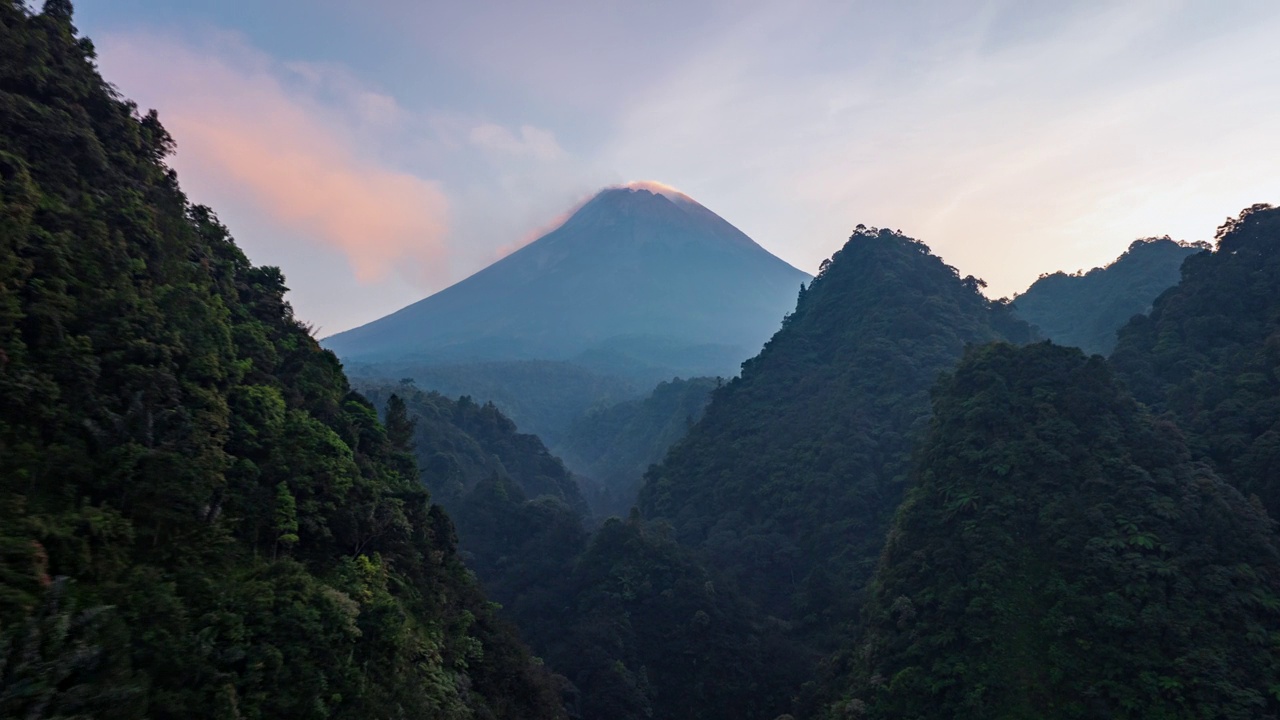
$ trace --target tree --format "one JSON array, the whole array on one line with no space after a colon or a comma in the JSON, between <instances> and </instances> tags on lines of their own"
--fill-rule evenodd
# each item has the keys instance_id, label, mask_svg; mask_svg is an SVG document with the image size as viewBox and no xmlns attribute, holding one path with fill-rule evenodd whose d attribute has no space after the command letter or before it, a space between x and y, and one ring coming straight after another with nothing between
<instances>
[{"instance_id":1,"label":"tree","mask_svg":"<svg viewBox=\"0 0 1280 720\"><path fill-rule=\"evenodd\" d=\"M384 424L386 429L388 440L395 452L413 453L415 421L409 417L404 400L399 395L392 393L387 400Z\"/></svg>"},{"instance_id":2,"label":"tree","mask_svg":"<svg viewBox=\"0 0 1280 720\"><path fill-rule=\"evenodd\" d=\"M276 541L274 552L278 551L280 545L284 544L287 550L299 541L298 531L297 508L296 501L286 482L282 481L277 485L274 518L274 526Z\"/></svg>"}]
</instances>

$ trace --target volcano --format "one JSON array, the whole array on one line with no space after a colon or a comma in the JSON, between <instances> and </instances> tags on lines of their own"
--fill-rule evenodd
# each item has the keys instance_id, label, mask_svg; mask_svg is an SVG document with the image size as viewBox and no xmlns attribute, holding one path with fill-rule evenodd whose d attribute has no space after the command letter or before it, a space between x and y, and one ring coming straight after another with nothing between
<instances>
[{"instance_id":1,"label":"volcano","mask_svg":"<svg viewBox=\"0 0 1280 720\"><path fill-rule=\"evenodd\" d=\"M322 341L346 361L375 364L384 362L455 363L519 360L569 360L597 367L648 366L686 374L736 374L738 363L756 354L794 305L800 285L811 277L768 252L737 228L691 198L667 186L649 182L604 189L583 205L555 230L462 281L390 315Z\"/></svg>"}]
</instances>

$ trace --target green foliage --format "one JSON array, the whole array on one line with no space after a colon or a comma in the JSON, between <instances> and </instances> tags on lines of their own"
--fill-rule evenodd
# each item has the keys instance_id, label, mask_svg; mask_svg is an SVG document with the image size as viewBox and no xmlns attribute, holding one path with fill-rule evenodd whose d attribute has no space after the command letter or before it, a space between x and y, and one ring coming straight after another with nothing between
<instances>
[{"instance_id":1,"label":"green foliage","mask_svg":"<svg viewBox=\"0 0 1280 720\"><path fill-rule=\"evenodd\" d=\"M577 484L559 459L551 455L537 436L519 432L516 425L492 403L478 404L466 395L455 401L435 392L424 392L405 384L395 388L367 381L360 386L371 401L383 407L389 436L395 428L397 445L407 450L416 447L423 480L435 499L452 512L458 510L477 485L497 474L515 484L520 494L529 498L550 497L580 512L587 509Z\"/></svg>"},{"instance_id":2,"label":"green foliage","mask_svg":"<svg viewBox=\"0 0 1280 720\"><path fill-rule=\"evenodd\" d=\"M406 405L402 398L393 393L388 397L385 415L385 424L388 440L397 451L411 451L413 447L414 422L409 418Z\"/></svg>"},{"instance_id":3,"label":"green foliage","mask_svg":"<svg viewBox=\"0 0 1280 720\"><path fill-rule=\"evenodd\" d=\"M102 606L78 612L67 594L68 579L60 578L50 584L37 610L23 622L8 628L0 638L0 716L31 718L116 718L136 716L142 689L139 679L130 672L127 658L118 653L110 654L105 646L111 645L109 618L114 608Z\"/></svg>"},{"instance_id":4,"label":"green foliage","mask_svg":"<svg viewBox=\"0 0 1280 720\"><path fill-rule=\"evenodd\" d=\"M1280 703L1272 691L1280 685L1280 558L1267 514L1190 457L1175 426L1151 419L1118 384L1103 359L1045 343L1020 349L1001 344L975 350L935 391L933 427L920 453L912 491L898 512L877 572L858 641L835 665L848 690L825 710L831 718L1274 718Z\"/></svg>"},{"instance_id":5,"label":"green foliage","mask_svg":"<svg viewBox=\"0 0 1280 720\"><path fill-rule=\"evenodd\" d=\"M1187 257L1208 248L1207 244L1178 242L1166 237L1135 240L1117 260L1106 266L1071 275L1061 272L1041 276L1028 290L1014 298L1015 313L1038 329L1042 336L1059 344L1078 347L1088 353L1109 354L1116 344L1116 332L1134 316L1148 312L1155 298L1180 280L1179 268Z\"/></svg>"},{"instance_id":6,"label":"green foliage","mask_svg":"<svg viewBox=\"0 0 1280 720\"><path fill-rule=\"evenodd\" d=\"M0 639L0 705L5 716L159 718L491 717L546 718L562 716L556 686L498 618L455 552L452 526L418 483L400 423L385 431L371 405L350 390L340 365L291 314L279 269L251 266L210 210L189 204L163 161L174 145L154 114L140 115L96 74L91 43L75 36L67 1L51 2L37 15L12 0L0 0Z\"/></svg>"},{"instance_id":7,"label":"green foliage","mask_svg":"<svg viewBox=\"0 0 1280 720\"><path fill-rule=\"evenodd\" d=\"M958 361L965 345L1002 338L1027 340L1029 328L1011 317L1007 306L984 299L975 278L961 278L921 243L893 232L859 227L845 246L829 260L759 356L744 363L742 375L716 390L704 417L646 478L638 503L646 516L669 519L681 541L699 549L710 565L724 571L767 612L789 621L824 645L834 639L829 630L856 614L857 592L872 572L889 518L900 497L913 442L928 422L928 389L938 375Z\"/></svg>"},{"instance_id":8,"label":"green foliage","mask_svg":"<svg viewBox=\"0 0 1280 720\"><path fill-rule=\"evenodd\" d=\"M419 388L440 393L448 397L468 396L483 404L492 403L521 428L551 444L558 442L573 421L594 408L635 398L644 388L618 375L595 371L578 363L559 361L528 360L524 361L496 361L461 364L386 363L351 365L350 372L360 385L380 385L390 380L409 379Z\"/></svg>"},{"instance_id":9,"label":"green foliage","mask_svg":"<svg viewBox=\"0 0 1280 720\"><path fill-rule=\"evenodd\" d=\"M598 516L625 515L633 505L644 475L650 466L662 460L669 448L686 435L692 426L702 415L712 392L723 381L718 378L675 379L658 385L648 397L626 401L591 411L574 421L563 435L564 439L552 449L579 475L592 511Z\"/></svg>"},{"instance_id":10,"label":"green foliage","mask_svg":"<svg viewBox=\"0 0 1280 720\"><path fill-rule=\"evenodd\" d=\"M714 576L695 562L692 556L658 528L645 527L636 519L606 521L575 565L567 593L573 604L574 622L544 641L548 657L559 658L556 667L575 680L583 694L583 714L585 718L757 719L770 720L789 705L791 691L801 682L804 664L777 624L765 623L739 595L717 584Z\"/></svg>"},{"instance_id":11,"label":"green foliage","mask_svg":"<svg viewBox=\"0 0 1280 720\"><path fill-rule=\"evenodd\" d=\"M391 398L401 394L414 427L423 480L456 518L460 549L486 589L542 658L571 681L574 706L585 720L615 720L655 718L773 718L785 706L803 665L778 624L765 622L740 595L723 586L660 529L644 529L638 520L608 522L590 539L583 526L584 506L567 471L534 436L519 434L514 425L491 405L478 405L465 397L455 401L403 385L394 389L372 386L367 391L376 402L386 397L387 416L394 412Z\"/></svg>"},{"instance_id":12,"label":"green foliage","mask_svg":"<svg viewBox=\"0 0 1280 720\"><path fill-rule=\"evenodd\" d=\"M289 547L301 540L297 534L299 527L297 517L297 508L295 499L289 490L287 482L282 481L277 486L275 509L275 522L276 542Z\"/></svg>"},{"instance_id":13,"label":"green foliage","mask_svg":"<svg viewBox=\"0 0 1280 720\"><path fill-rule=\"evenodd\" d=\"M1222 476L1248 494L1257 494L1273 517L1280 512L1280 312L1280 209L1256 204L1219 228L1217 251L1193 256L1184 264L1182 281L1157 299L1149 316L1136 318L1123 329L1112 360L1139 399L1172 416L1188 433L1193 452L1212 461Z\"/></svg>"}]
</instances>

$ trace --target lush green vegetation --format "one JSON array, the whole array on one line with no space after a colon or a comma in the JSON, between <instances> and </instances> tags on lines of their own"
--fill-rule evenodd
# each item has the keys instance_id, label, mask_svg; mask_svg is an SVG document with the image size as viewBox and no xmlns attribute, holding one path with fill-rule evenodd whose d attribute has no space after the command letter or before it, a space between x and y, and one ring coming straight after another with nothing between
<instances>
[{"instance_id":1,"label":"lush green vegetation","mask_svg":"<svg viewBox=\"0 0 1280 720\"><path fill-rule=\"evenodd\" d=\"M1059 344L1078 347L1088 353L1109 354L1116 344L1116 332L1134 316L1148 312L1155 298L1179 281L1179 268L1187 257L1208 248L1205 243L1180 243L1167 237L1136 240L1117 260L1106 266L1071 275L1059 272L1042 276L1028 290L1014 298L1015 313L1038 329L1042 336Z\"/></svg>"},{"instance_id":2,"label":"lush green vegetation","mask_svg":"<svg viewBox=\"0 0 1280 720\"><path fill-rule=\"evenodd\" d=\"M714 389L723 383L719 378L675 379L658 385L648 397L623 402L591 411L572 423L554 450L578 475L589 503L597 516L625 516L634 504L645 473L650 466L661 461L670 447L685 436L696 421L700 419Z\"/></svg>"},{"instance_id":3,"label":"lush green vegetation","mask_svg":"<svg viewBox=\"0 0 1280 720\"><path fill-rule=\"evenodd\" d=\"M537 653L571 681L570 708L589 720L661 718L772 717L784 710L804 664L793 660L791 646L777 625L766 623L731 588L723 587L660 527L646 527L637 519L608 522L592 536L584 529L585 508L568 472L534 436L522 434L491 405L478 405L465 397L455 401L405 385L367 388L368 396L383 405L387 428L406 427L416 445L422 480L456 521L460 553L482 582L487 595L502 604L502 615L516 623Z\"/></svg>"},{"instance_id":4,"label":"lush green vegetation","mask_svg":"<svg viewBox=\"0 0 1280 720\"><path fill-rule=\"evenodd\" d=\"M1159 411L1166 411L1188 432L1193 452L1212 461L1221 474L1247 494L1257 494L1273 517L1280 517L1280 214L1280 209L1256 204L1219 228L1217 251L1193 256L1183 265L1183 281L1157 299L1149 316L1136 318L1122 330L1113 360L1139 398Z\"/></svg>"},{"instance_id":5,"label":"lush green vegetation","mask_svg":"<svg viewBox=\"0 0 1280 720\"><path fill-rule=\"evenodd\" d=\"M362 384L372 386L411 378L417 387L453 398L466 395L482 403L492 403L523 430L536 435L546 443L555 444L563 439L567 430L574 421L592 410L636 398L643 394L644 387L615 375L600 373L571 362L529 360L445 365L410 363L372 365L359 364L349 367L349 373Z\"/></svg>"},{"instance_id":6,"label":"lush green vegetation","mask_svg":"<svg viewBox=\"0 0 1280 720\"><path fill-rule=\"evenodd\" d=\"M844 247L825 263L810 287L801 292L796 310L758 356L744 364L742 374L716 391L704 417L648 476L639 500L645 516L670 520L680 541L699 549L710 565L723 570L768 613L821 633L856 615L856 593L874 568L887 523L902 494L914 440L928 423L928 390L940 372L953 366L968 343L1029 338L1029 327L1012 317L1007 306L984 299L978 279L961 277L919 242L893 232L859 227Z\"/></svg>"},{"instance_id":7,"label":"lush green vegetation","mask_svg":"<svg viewBox=\"0 0 1280 720\"><path fill-rule=\"evenodd\" d=\"M910 237L861 226L806 289L776 335L733 381L674 381L618 406L635 388L564 363L510 363L452 369L459 381L506 393L533 426L552 428L566 453L609 489L607 510L628 509L628 487L650 463L635 511L591 530L587 500L567 467L494 405L417 390L402 367L361 395L288 307L281 270L252 265L209 209L189 203L165 161L174 144L154 113L141 114L97 75L91 43L76 36L66 0L51 0L38 15L13 0L0 0L0 718L521 718L770 720L784 713L826 718L1260 718L1280 716L1280 559L1272 516L1280 502L1280 209L1255 205L1220 229L1217 250L1187 257L1180 282L1122 330L1111 360L1032 340L1033 329ZM1186 248L1164 239L1135 245L1116 264L1080 277L1050 276L1037 285L1048 334L1098 350L1122 315L1144 308ZM610 350L611 363L635 360L626 342ZM509 621L517 623L544 663L524 648Z\"/></svg>"},{"instance_id":8,"label":"lush green vegetation","mask_svg":"<svg viewBox=\"0 0 1280 720\"><path fill-rule=\"evenodd\" d=\"M1280 708L1280 562L1271 521L1257 502L1251 502L1190 456L1176 427L1153 419L1122 389L1103 359L1045 343L1019 349L1003 344L976 349L935 391L933 425L913 475L913 488L897 515L872 588L861 635L839 663L849 689L825 713L832 718L1273 718Z\"/></svg>"},{"instance_id":9,"label":"lush green vegetation","mask_svg":"<svg viewBox=\"0 0 1280 720\"><path fill-rule=\"evenodd\" d=\"M350 390L339 364L292 315L279 269L252 266L208 209L189 204L163 161L174 145L154 113L141 115L97 75L91 43L76 36L66 0L51 0L38 15L13 0L1 0L0 19L0 716L134 718L549 718L563 715L555 685L486 602L455 552L452 525L418 482L403 423L383 427L372 405Z\"/></svg>"},{"instance_id":10,"label":"lush green vegetation","mask_svg":"<svg viewBox=\"0 0 1280 720\"><path fill-rule=\"evenodd\" d=\"M423 479L435 500L452 512L483 482L497 475L515 483L520 493L530 498L552 498L581 513L587 508L575 481L559 459L551 455L537 436L519 432L515 424L492 403L478 404L466 395L455 401L435 392L421 392L410 383L401 383L395 386L368 384L359 386L367 398L386 411L388 420L402 412L410 421L413 444L418 450Z\"/></svg>"}]
</instances>

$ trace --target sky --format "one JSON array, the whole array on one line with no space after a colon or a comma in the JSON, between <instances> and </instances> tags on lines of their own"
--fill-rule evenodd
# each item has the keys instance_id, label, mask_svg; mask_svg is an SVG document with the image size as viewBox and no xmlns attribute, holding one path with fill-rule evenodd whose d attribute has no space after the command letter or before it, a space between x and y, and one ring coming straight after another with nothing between
<instances>
[{"instance_id":1,"label":"sky","mask_svg":"<svg viewBox=\"0 0 1280 720\"><path fill-rule=\"evenodd\" d=\"M541 235L602 187L637 180L662 181L690 195L788 262L811 273L843 244L856 224L893 228L925 242L950 265L986 280L991 297L1012 296L1044 273L1108 264L1138 237L1212 240L1216 226L1251 204L1280 200L1280 4L1269 0L1000 1L656 0L78 0L75 25L94 42L104 76L143 109L155 108L178 144L172 163L191 201L211 206L254 262L283 267L296 313L324 336L374 320L462 279Z\"/></svg>"}]
</instances>

